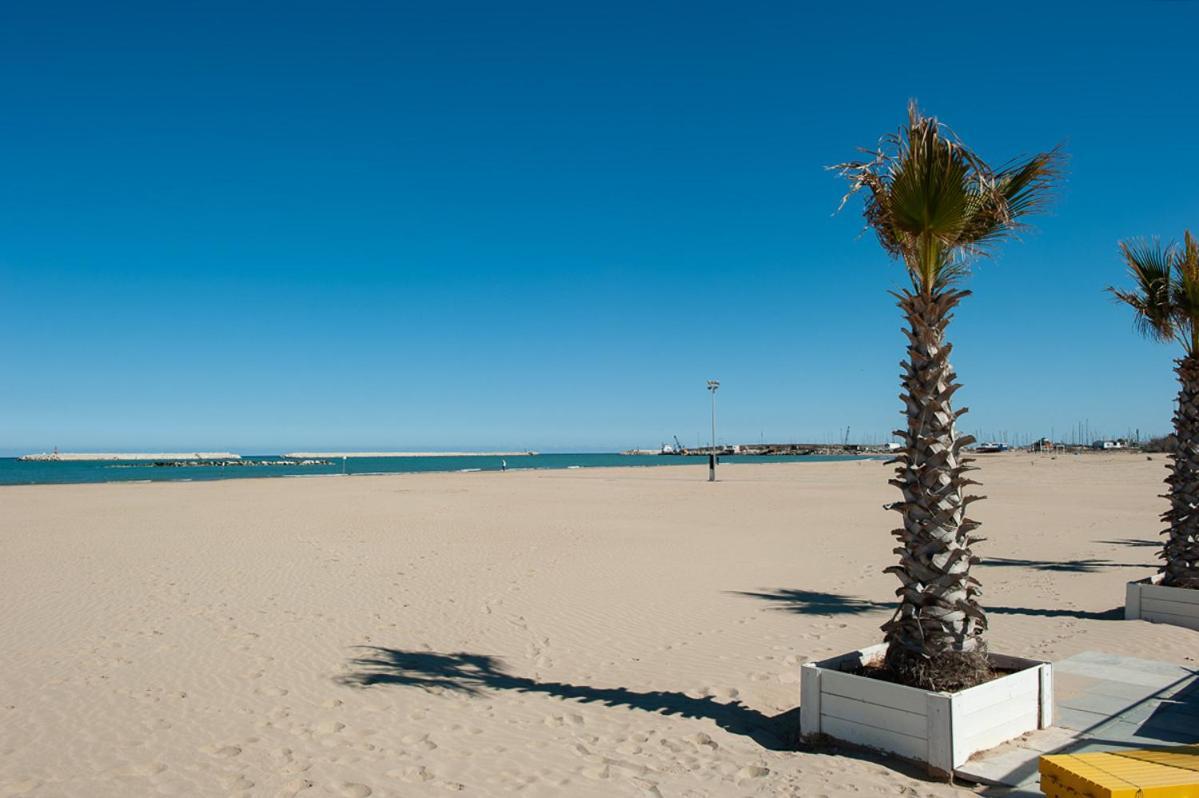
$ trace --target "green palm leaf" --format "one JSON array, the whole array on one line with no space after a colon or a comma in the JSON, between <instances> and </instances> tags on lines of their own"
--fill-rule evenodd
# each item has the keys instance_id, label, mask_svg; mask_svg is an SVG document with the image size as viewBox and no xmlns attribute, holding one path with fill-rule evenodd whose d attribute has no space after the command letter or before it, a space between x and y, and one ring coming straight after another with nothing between
<instances>
[{"instance_id":1,"label":"green palm leaf","mask_svg":"<svg viewBox=\"0 0 1199 798\"><path fill-rule=\"evenodd\" d=\"M934 117L923 116L914 102L909 105L909 123L898 132L884 137L869 159L831 166L848 180L851 185L841 205L858 192L866 192L864 217L888 252L905 263L917 291L927 295L939 288L946 288L968 273L970 261L987 253L990 245L1020 230L1025 216L1045 209L1064 160L1059 148L1011 163L996 172L957 139L951 131Z\"/></svg>"},{"instance_id":2,"label":"green palm leaf","mask_svg":"<svg viewBox=\"0 0 1199 798\"><path fill-rule=\"evenodd\" d=\"M1134 326L1143 335L1155 340L1168 341L1175 337L1177 312L1173 299L1184 289L1174 275L1174 265L1177 258L1177 247L1173 245L1164 246L1157 240L1136 239L1119 243L1120 249L1134 286L1132 290L1123 290L1112 287L1107 291L1134 310Z\"/></svg>"}]
</instances>

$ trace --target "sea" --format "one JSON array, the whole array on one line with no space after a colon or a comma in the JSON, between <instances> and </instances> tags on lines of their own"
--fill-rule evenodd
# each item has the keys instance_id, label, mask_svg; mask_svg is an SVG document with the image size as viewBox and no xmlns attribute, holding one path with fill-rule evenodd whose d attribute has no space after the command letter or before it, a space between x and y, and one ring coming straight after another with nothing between
<instances>
[{"instance_id":1,"label":"sea","mask_svg":"<svg viewBox=\"0 0 1199 798\"><path fill-rule=\"evenodd\" d=\"M548 453L519 456L477 455L464 456L347 458L320 465L302 465L298 463L251 465L229 465L209 464L158 466L146 461L23 461L16 458L0 458L0 485L183 481L202 481L228 479L296 477L328 475L354 476L404 473L501 471L505 460L509 471L628 467L687 466L699 472L707 470L707 458L699 456L629 455L614 453ZM720 463L813 462L877 458L849 455L769 456L734 455L720 457ZM283 459L278 455L242 455L242 461L277 461Z\"/></svg>"}]
</instances>

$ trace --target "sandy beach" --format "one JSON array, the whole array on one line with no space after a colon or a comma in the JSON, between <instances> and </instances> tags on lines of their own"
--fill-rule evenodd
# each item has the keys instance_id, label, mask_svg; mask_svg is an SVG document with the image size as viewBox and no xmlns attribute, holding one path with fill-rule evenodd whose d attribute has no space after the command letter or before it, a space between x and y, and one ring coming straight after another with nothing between
<instances>
[{"instance_id":1,"label":"sandy beach","mask_svg":"<svg viewBox=\"0 0 1199 798\"><path fill-rule=\"evenodd\" d=\"M892 562L890 469L875 461L725 465L713 486L702 463L677 467L237 480L216 482L12 487L0 489L5 511L0 536L0 796L398 796L429 795L712 796L963 795L965 788L925 781L917 768L862 751L787 751L798 728L799 664L876 642L896 582L880 571ZM1154 572L1165 460L1130 454L1048 457L1019 454L983 458L981 567L993 650L1054 660L1089 650L1141 655L1180 664L1199 664L1199 632L1121 619L1125 582Z\"/></svg>"}]
</instances>

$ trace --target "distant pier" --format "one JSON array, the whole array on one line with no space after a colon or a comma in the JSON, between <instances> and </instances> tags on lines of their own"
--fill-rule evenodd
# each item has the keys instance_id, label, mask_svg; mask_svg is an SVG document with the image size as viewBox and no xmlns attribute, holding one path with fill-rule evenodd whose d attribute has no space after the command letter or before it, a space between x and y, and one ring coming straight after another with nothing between
<instances>
[{"instance_id":1,"label":"distant pier","mask_svg":"<svg viewBox=\"0 0 1199 798\"><path fill-rule=\"evenodd\" d=\"M73 453L57 452L29 454L17 458L23 461L170 461L178 460L195 461L224 460L228 461L241 459L241 455L228 452L149 453Z\"/></svg>"},{"instance_id":2,"label":"distant pier","mask_svg":"<svg viewBox=\"0 0 1199 798\"><path fill-rule=\"evenodd\" d=\"M530 451L520 451L518 452L297 452L284 454L283 457L294 458L326 459L331 458L399 458L424 457L505 457L536 456L538 452Z\"/></svg>"},{"instance_id":3,"label":"distant pier","mask_svg":"<svg viewBox=\"0 0 1199 798\"><path fill-rule=\"evenodd\" d=\"M660 450L634 449L621 452L626 455L697 456L707 457L712 454L719 456L790 456L887 454L895 450L884 445L793 443L761 443L757 444L743 444L687 447L683 448L665 446Z\"/></svg>"}]
</instances>

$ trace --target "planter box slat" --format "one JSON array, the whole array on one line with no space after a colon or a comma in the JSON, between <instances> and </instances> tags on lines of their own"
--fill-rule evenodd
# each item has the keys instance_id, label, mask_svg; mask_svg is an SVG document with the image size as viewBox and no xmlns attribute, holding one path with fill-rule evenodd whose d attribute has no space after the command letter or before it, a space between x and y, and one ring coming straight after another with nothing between
<instances>
[{"instance_id":1,"label":"planter box slat","mask_svg":"<svg viewBox=\"0 0 1199 798\"><path fill-rule=\"evenodd\" d=\"M932 773L947 775L975 753L1051 723L1052 717L1052 670L1047 663L1000 655L991 656L993 667L1016 671L956 694L928 691L849 673L886 652L883 644L801 667L801 733L805 736L820 734L887 751L928 764Z\"/></svg>"},{"instance_id":2,"label":"planter box slat","mask_svg":"<svg viewBox=\"0 0 1199 798\"><path fill-rule=\"evenodd\" d=\"M1127 583L1126 592L1125 619L1142 619L1161 622L1199 630L1199 590L1161 586L1162 575L1158 574L1150 579Z\"/></svg>"},{"instance_id":3,"label":"planter box slat","mask_svg":"<svg viewBox=\"0 0 1199 798\"><path fill-rule=\"evenodd\" d=\"M822 671L821 691L825 696L836 695L847 697L857 700L889 707L921 715L927 714L925 691L861 676L830 671Z\"/></svg>"},{"instance_id":4,"label":"planter box slat","mask_svg":"<svg viewBox=\"0 0 1199 798\"><path fill-rule=\"evenodd\" d=\"M1038 728L1038 712L1035 708L1031 711L1023 712L1008 720L989 725L976 733L959 738L955 754L953 767L960 766L974 753L991 748L1031 730Z\"/></svg>"},{"instance_id":5,"label":"planter box slat","mask_svg":"<svg viewBox=\"0 0 1199 798\"><path fill-rule=\"evenodd\" d=\"M1179 615L1187 615L1193 612L1199 612L1199 605L1195 605L1166 599L1158 598L1148 594L1142 594L1141 602L1142 612L1161 612Z\"/></svg>"},{"instance_id":6,"label":"planter box slat","mask_svg":"<svg viewBox=\"0 0 1199 798\"><path fill-rule=\"evenodd\" d=\"M1145 619L1160 622L1187 628L1195 629L1199 630L1199 618L1194 615L1174 613L1151 609L1144 610L1142 616Z\"/></svg>"},{"instance_id":7,"label":"planter box slat","mask_svg":"<svg viewBox=\"0 0 1199 798\"><path fill-rule=\"evenodd\" d=\"M1187 588L1167 587L1156 584L1142 586L1143 599L1151 599L1174 602L1189 605L1199 605L1199 590Z\"/></svg>"},{"instance_id":8,"label":"planter box slat","mask_svg":"<svg viewBox=\"0 0 1199 798\"><path fill-rule=\"evenodd\" d=\"M1042 661L1002 654L989 653L988 656L993 667L1001 670L1014 671L1019 671L1037 666L1042 663Z\"/></svg>"},{"instance_id":9,"label":"planter box slat","mask_svg":"<svg viewBox=\"0 0 1199 798\"><path fill-rule=\"evenodd\" d=\"M850 671L860 668L863 664L874 661L884 655L886 650L886 644L876 644L859 650L835 657L813 663L824 670Z\"/></svg>"},{"instance_id":10,"label":"planter box slat","mask_svg":"<svg viewBox=\"0 0 1199 798\"><path fill-rule=\"evenodd\" d=\"M834 718L826 717L822 719L823 732L832 737L883 750L890 751L911 759L922 761L926 759L928 746L927 740L881 729L871 726L849 722Z\"/></svg>"},{"instance_id":11,"label":"planter box slat","mask_svg":"<svg viewBox=\"0 0 1199 798\"><path fill-rule=\"evenodd\" d=\"M1036 670L1029 669L983 684L965 692L954 702L955 709L963 715L969 715L990 710L1018 696L1029 693L1036 694L1039 690L1039 680Z\"/></svg>"},{"instance_id":12,"label":"planter box slat","mask_svg":"<svg viewBox=\"0 0 1199 798\"><path fill-rule=\"evenodd\" d=\"M965 734L971 734L973 728L984 725L995 725L1022 715L1031 707L1036 707L1039 690L1039 684L1034 670L1032 689L1011 693L1000 702L972 711L959 709L957 700L954 702L953 725Z\"/></svg>"},{"instance_id":13,"label":"planter box slat","mask_svg":"<svg viewBox=\"0 0 1199 798\"><path fill-rule=\"evenodd\" d=\"M863 702L837 695L825 694L821 702L821 712L824 718L835 718L840 720L883 728L921 739L926 738L928 721L924 714L918 714L873 703Z\"/></svg>"}]
</instances>

